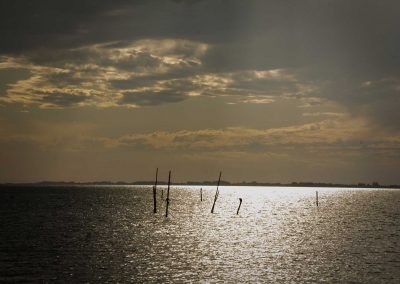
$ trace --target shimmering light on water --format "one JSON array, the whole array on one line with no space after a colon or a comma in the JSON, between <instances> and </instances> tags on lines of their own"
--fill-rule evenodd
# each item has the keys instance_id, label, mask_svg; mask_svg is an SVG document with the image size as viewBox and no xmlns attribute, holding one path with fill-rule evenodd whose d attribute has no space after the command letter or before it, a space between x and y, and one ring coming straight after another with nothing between
<instances>
[{"instance_id":1,"label":"shimmering light on water","mask_svg":"<svg viewBox=\"0 0 400 284\"><path fill-rule=\"evenodd\" d=\"M152 187L106 186L92 187L20 188L1 188L1 213L0 281L46 281L173 282L189 281L220 282L331 282L396 283L400 277L400 190L392 190L312 188L252 187L221 187L214 214L210 213L216 187L203 187L203 202L200 201L200 187L172 187L169 219L164 218L165 206L158 191L158 214L152 214ZM319 207L315 206L315 190L319 190ZM235 215L241 197L243 201L239 215Z\"/></svg>"}]
</instances>

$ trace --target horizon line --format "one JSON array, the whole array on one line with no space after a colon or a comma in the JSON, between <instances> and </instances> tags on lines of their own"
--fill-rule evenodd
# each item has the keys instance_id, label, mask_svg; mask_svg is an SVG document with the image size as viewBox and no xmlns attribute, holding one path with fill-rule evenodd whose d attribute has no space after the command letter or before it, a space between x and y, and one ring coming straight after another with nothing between
<instances>
[{"instance_id":1,"label":"horizon line","mask_svg":"<svg viewBox=\"0 0 400 284\"><path fill-rule=\"evenodd\" d=\"M221 180L220 185L225 186L275 186L298 187L344 187L367 188L400 188L400 185L396 184L379 184L378 182L366 183L361 182L357 183L344 183L322 182L296 182L296 181L287 183L275 182L261 182L253 181L249 182L245 181L239 182L232 182ZM85 182L71 181L48 181L27 182L0 182L0 186L15 185L13 186L23 185L27 186L32 185L45 185L49 186L56 185L154 185L154 181L129 181L131 182L123 181L89 181ZM196 185L200 186L202 185L209 186L216 185L218 181L187 181L185 182L176 182L172 185ZM157 181L158 185L167 185L168 181Z\"/></svg>"}]
</instances>

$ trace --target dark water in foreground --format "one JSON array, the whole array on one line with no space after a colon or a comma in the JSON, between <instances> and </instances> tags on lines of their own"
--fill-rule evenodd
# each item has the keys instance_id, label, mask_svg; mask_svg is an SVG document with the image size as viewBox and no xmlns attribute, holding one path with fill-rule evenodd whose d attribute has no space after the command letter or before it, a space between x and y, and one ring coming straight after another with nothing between
<instances>
[{"instance_id":1,"label":"dark water in foreground","mask_svg":"<svg viewBox=\"0 0 400 284\"><path fill-rule=\"evenodd\" d=\"M319 189L320 207L314 206L316 188L235 187L221 187L214 215L210 213L215 187L206 187L203 191L203 202L200 202L199 187L175 187L171 188L170 218L164 218L165 204L160 208L162 212L152 214L152 191L150 187L93 186L89 187L36 187L0 188L0 282L183 282L261 282L308 283L312 282L361 283L399 283L400 275L400 190L342 189ZM244 198L240 214L236 215L239 197Z\"/></svg>"}]
</instances>

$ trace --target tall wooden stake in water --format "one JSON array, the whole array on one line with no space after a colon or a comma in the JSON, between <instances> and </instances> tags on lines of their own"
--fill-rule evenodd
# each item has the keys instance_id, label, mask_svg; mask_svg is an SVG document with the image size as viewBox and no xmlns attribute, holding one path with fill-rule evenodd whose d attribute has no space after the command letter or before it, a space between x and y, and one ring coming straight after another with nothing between
<instances>
[{"instance_id":1,"label":"tall wooden stake in water","mask_svg":"<svg viewBox=\"0 0 400 284\"><path fill-rule=\"evenodd\" d=\"M319 204L318 199L318 191L316 191L316 206L318 207Z\"/></svg>"},{"instance_id":2,"label":"tall wooden stake in water","mask_svg":"<svg viewBox=\"0 0 400 284\"><path fill-rule=\"evenodd\" d=\"M170 184L171 172L172 171L169 171L168 186L167 191L166 206L166 212L165 217L168 217L168 214L169 200Z\"/></svg>"},{"instance_id":3,"label":"tall wooden stake in water","mask_svg":"<svg viewBox=\"0 0 400 284\"><path fill-rule=\"evenodd\" d=\"M202 202L202 187L200 190L200 194L201 200Z\"/></svg>"},{"instance_id":4,"label":"tall wooden stake in water","mask_svg":"<svg viewBox=\"0 0 400 284\"><path fill-rule=\"evenodd\" d=\"M219 186L222 172L220 172L218 181L217 188L214 199L213 205L211 211L211 213L215 213L214 212L215 205L219 194Z\"/></svg>"},{"instance_id":5,"label":"tall wooden stake in water","mask_svg":"<svg viewBox=\"0 0 400 284\"><path fill-rule=\"evenodd\" d=\"M154 211L153 209L154 213L157 213L157 204L156 193L158 174L158 167L156 170L156 174L155 185L153 187L153 195Z\"/></svg>"},{"instance_id":6,"label":"tall wooden stake in water","mask_svg":"<svg viewBox=\"0 0 400 284\"><path fill-rule=\"evenodd\" d=\"M237 211L237 216L239 213L239 212L242 202L242 198L239 198L240 203L239 204Z\"/></svg>"}]
</instances>

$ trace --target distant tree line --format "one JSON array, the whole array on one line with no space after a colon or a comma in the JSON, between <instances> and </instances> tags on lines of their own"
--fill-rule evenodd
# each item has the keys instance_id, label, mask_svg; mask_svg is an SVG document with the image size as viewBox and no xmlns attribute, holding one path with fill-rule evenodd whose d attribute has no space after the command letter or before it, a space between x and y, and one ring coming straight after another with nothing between
<instances>
[{"instance_id":1,"label":"distant tree line","mask_svg":"<svg viewBox=\"0 0 400 284\"><path fill-rule=\"evenodd\" d=\"M400 185L381 185L375 181L371 183L344 184L336 183L328 183L306 182L277 183L263 182L255 182L257 181L247 182L245 181L233 183L226 181L221 181L219 185L230 186L271 186L294 187L331 187L354 188L400 188ZM155 181L138 181L128 182L120 181L116 182L106 181L82 182L46 181L31 183L4 183L0 185L9 185L32 186L45 186L80 185L153 185ZM217 181L189 181L187 182L175 182L174 185L200 185L211 186L216 185ZM158 184L161 185L165 185L168 183L165 181L159 181Z\"/></svg>"}]
</instances>

